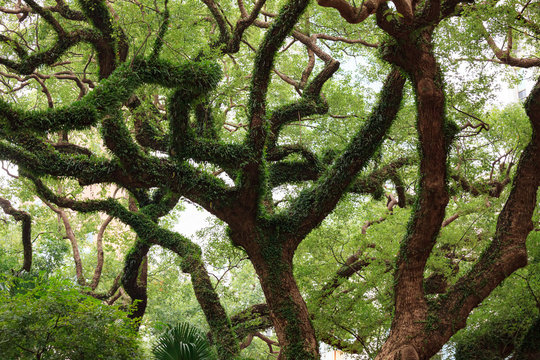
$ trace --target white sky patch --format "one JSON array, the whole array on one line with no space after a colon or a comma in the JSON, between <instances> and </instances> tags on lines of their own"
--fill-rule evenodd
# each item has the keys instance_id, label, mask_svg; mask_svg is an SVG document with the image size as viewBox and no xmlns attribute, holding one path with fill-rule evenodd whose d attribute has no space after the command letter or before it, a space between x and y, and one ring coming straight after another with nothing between
<instances>
[{"instance_id":1,"label":"white sky patch","mask_svg":"<svg viewBox=\"0 0 540 360\"><path fill-rule=\"evenodd\" d=\"M177 232L193 240L196 237L196 233L203 228L208 225L209 220L211 219L212 215L205 210L198 206L186 201L183 202L185 210L181 212L178 222L175 225L173 229Z\"/></svg>"}]
</instances>

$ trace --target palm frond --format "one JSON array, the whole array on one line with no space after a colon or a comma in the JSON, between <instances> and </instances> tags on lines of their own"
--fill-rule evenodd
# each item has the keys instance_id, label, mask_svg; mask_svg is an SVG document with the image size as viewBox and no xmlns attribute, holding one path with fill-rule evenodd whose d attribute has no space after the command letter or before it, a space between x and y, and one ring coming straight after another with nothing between
<instances>
[{"instance_id":1,"label":"palm frond","mask_svg":"<svg viewBox=\"0 0 540 360\"><path fill-rule=\"evenodd\" d=\"M173 326L159 338L153 348L153 352L155 360L216 360L212 347L209 342L204 333L192 325L186 322L182 322Z\"/></svg>"}]
</instances>

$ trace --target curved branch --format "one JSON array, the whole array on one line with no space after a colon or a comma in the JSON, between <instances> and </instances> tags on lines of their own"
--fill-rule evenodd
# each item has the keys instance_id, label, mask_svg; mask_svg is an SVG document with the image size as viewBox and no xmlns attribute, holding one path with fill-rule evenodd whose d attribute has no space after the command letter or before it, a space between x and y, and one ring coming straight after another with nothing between
<instances>
[{"instance_id":1,"label":"curved branch","mask_svg":"<svg viewBox=\"0 0 540 360\"><path fill-rule=\"evenodd\" d=\"M131 316L135 318L142 316L146 305L146 288L139 284L139 271L144 257L153 243L173 251L181 258L181 267L183 271L191 275L192 283L196 296L208 320L209 325L217 340L220 354L238 354L237 343L227 315L219 300L219 296L213 287L207 272L201 259L201 250L199 246L180 234L161 228L154 220L157 213L153 207L148 208L143 207L137 212L125 208L115 199L78 201L56 195L49 189L39 179L27 174L35 185L38 193L49 201L53 202L59 206L82 212L91 212L102 211L120 220L131 227L138 235L136 242L126 257L122 282L126 290L132 298L141 300L139 307Z\"/></svg>"},{"instance_id":2,"label":"curved branch","mask_svg":"<svg viewBox=\"0 0 540 360\"><path fill-rule=\"evenodd\" d=\"M280 46L283 42L296 23L299 17L309 3L309 1L303 0L290 0L286 7L284 6L277 18L272 24L266 33L263 41L257 52L252 78L251 85L249 103L249 141L256 153L260 153L266 139L265 122L266 96L267 91L270 80L270 74L272 69L275 56Z\"/></svg>"},{"instance_id":3,"label":"curved branch","mask_svg":"<svg viewBox=\"0 0 540 360\"><path fill-rule=\"evenodd\" d=\"M389 0L365 0L360 7L355 7L345 0L316 0L319 6L335 8L338 11L343 19L352 24L357 24L362 22L370 15L375 13L382 4L387 2ZM413 7L416 3L411 0L392 0L396 7L399 13L403 15L407 21L411 21L413 17Z\"/></svg>"},{"instance_id":4,"label":"curved branch","mask_svg":"<svg viewBox=\"0 0 540 360\"><path fill-rule=\"evenodd\" d=\"M488 32L484 26L480 21L481 28L485 38L490 48L494 54L501 63L515 67L527 68L540 66L540 58L535 57L527 58L516 58L511 55L511 38L509 38L509 45L507 50L503 50L497 46L492 36ZM511 32L509 35L511 36Z\"/></svg>"},{"instance_id":5,"label":"curved branch","mask_svg":"<svg viewBox=\"0 0 540 360\"><path fill-rule=\"evenodd\" d=\"M282 106L272 112L269 120L270 124L269 141L270 150L277 142L281 129L288 123L296 121L304 117L315 114L325 114L328 110L328 106L326 102L320 95L323 86L333 75L339 68L340 63L334 60L329 60L321 71L305 88L301 99L296 102Z\"/></svg>"},{"instance_id":6,"label":"curved branch","mask_svg":"<svg viewBox=\"0 0 540 360\"><path fill-rule=\"evenodd\" d=\"M66 213L62 208L58 208L54 206L49 202L43 199L42 200L45 204L58 215L62 222L66 232L66 236L71 244L73 257L75 266L77 281L81 286L86 286L86 281L83 272L83 268L78 245L78 242Z\"/></svg>"}]
</instances>

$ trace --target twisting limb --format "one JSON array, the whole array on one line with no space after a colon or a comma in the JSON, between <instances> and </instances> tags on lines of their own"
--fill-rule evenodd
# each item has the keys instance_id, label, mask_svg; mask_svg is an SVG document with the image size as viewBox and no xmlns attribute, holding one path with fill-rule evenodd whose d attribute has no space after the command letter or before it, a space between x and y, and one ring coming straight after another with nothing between
<instances>
[{"instance_id":1,"label":"twisting limb","mask_svg":"<svg viewBox=\"0 0 540 360\"><path fill-rule=\"evenodd\" d=\"M119 290L121 286L121 280L123 276L123 272L120 272L115 278L112 284L107 292L103 293L96 293L94 289L94 291L87 292L89 293L87 294L100 300L108 301L107 302L109 305L115 302L120 296L120 292Z\"/></svg>"},{"instance_id":2,"label":"twisting limb","mask_svg":"<svg viewBox=\"0 0 540 360\"><path fill-rule=\"evenodd\" d=\"M325 114L328 110L328 106L326 102L321 96L321 91L323 86L339 68L339 62L331 59L321 71L307 86L302 94L302 98L296 102L282 106L272 111L269 121L270 123L268 146L271 152L277 142L280 132L284 125L298 120L310 115L317 114Z\"/></svg>"},{"instance_id":3,"label":"twisting limb","mask_svg":"<svg viewBox=\"0 0 540 360\"><path fill-rule=\"evenodd\" d=\"M511 55L512 45L512 33L513 32L509 31L508 36L508 45L506 50L499 48L496 44L493 38L489 33L483 24L480 21L480 25L483 32L484 36L490 48L499 61L503 64L509 65L515 67L527 68L540 66L540 58L536 57L524 58L516 58Z\"/></svg>"},{"instance_id":4,"label":"twisting limb","mask_svg":"<svg viewBox=\"0 0 540 360\"><path fill-rule=\"evenodd\" d=\"M237 22L232 35L224 50L225 53L234 53L238 51L240 43L242 39L243 34L247 28L253 24L262 8L266 2L266 0L257 0L253 7L251 12L248 14L243 4L243 0L238 0L238 4L241 14L241 18Z\"/></svg>"},{"instance_id":5,"label":"twisting limb","mask_svg":"<svg viewBox=\"0 0 540 360\"><path fill-rule=\"evenodd\" d=\"M449 289L447 296L441 302L437 312L444 324L448 324L448 328L457 329L464 327L469 313L474 308L497 286L511 273L527 264L527 253L525 242L528 234L534 228L531 220L536 204L536 196L540 183L540 174L537 169L540 157L540 80L538 80L527 100L525 107L531 123L533 131L532 138L522 154L516 172L509 197L498 218L496 230L493 240L470 271ZM443 331L447 337L452 336L447 331ZM474 293L467 290L474 289Z\"/></svg>"},{"instance_id":6,"label":"twisting limb","mask_svg":"<svg viewBox=\"0 0 540 360\"><path fill-rule=\"evenodd\" d=\"M24 0L30 7L34 11L42 17L45 21L51 25L59 37L65 36L66 34L63 28L54 16L52 16L51 11L45 9L39 5L33 0Z\"/></svg>"},{"instance_id":7,"label":"twisting limb","mask_svg":"<svg viewBox=\"0 0 540 360\"><path fill-rule=\"evenodd\" d=\"M330 7L338 10L342 18L344 18L348 23L357 24L362 22L370 15L375 13L382 4L387 2L389 0L369 0L363 1L361 6L359 7L352 6L347 0L317 0L318 5L325 7ZM412 21L415 2L411 0L392 0L396 7L399 13L403 15L408 21Z\"/></svg>"},{"instance_id":8,"label":"twisting limb","mask_svg":"<svg viewBox=\"0 0 540 360\"><path fill-rule=\"evenodd\" d=\"M147 304L147 254L151 246L138 237L125 259L122 280L122 286L131 298L133 308L129 315L130 318L137 319L139 325L145 312Z\"/></svg>"},{"instance_id":9,"label":"twisting limb","mask_svg":"<svg viewBox=\"0 0 540 360\"><path fill-rule=\"evenodd\" d=\"M213 0L202 0L209 9L217 24L220 32L220 39L219 43L227 43L231 40L231 35L228 21L216 2Z\"/></svg>"},{"instance_id":10,"label":"twisting limb","mask_svg":"<svg viewBox=\"0 0 540 360\"><path fill-rule=\"evenodd\" d=\"M93 276L90 284L89 285L92 290L95 290L99 284L101 276L104 263L103 239L104 233L107 227L111 222L114 217L108 216L103 222L100 227L96 239L97 261Z\"/></svg>"},{"instance_id":11,"label":"twisting limb","mask_svg":"<svg viewBox=\"0 0 540 360\"><path fill-rule=\"evenodd\" d=\"M266 97L274 60L281 45L298 20L310 1L305 0L290 0L287 5L283 7L279 15L265 34L264 39L257 52L252 76L248 104L248 117L249 123L248 134L245 142L251 153L251 159L242 167L242 180L239 186L239 199L246 205L245 216L251 218L257 215L258 207L257 203L265 185L264 174L264 168L261 163L268 134L266 112Z\"/></svg>"},{"instance_id":12,"label":"twisting limb","mask_svg":"<svg viewBox=\"0 0 540 360\"><path fill-rule=\"evenodd\" d=\"M140 270L150 246L156 244L171 250L181 257L181 270L190 274L194 291L218 344L218 353L225 359L231 359L238 354L239 350L237 340L228 317L211 282L201 258L201 250L199 246L180 234L162 228L156 223L157 219L168 212L167 206L174 206L178 200L174 193L159 199L158 203L142 206L136 213L133 201L128 210L115 199L79 201L56 195L44 185L42 181L30 174L25 174L34 183L37 192L44 198L58 206L82 212L104 212L120 220L131 227L138 235L137 239L131 250L126 257L122 280L122 284L132 298L141 300L140 307L131 316L135 318L144 315L146 289L139 281L140 275L144 281L144 267Z\"/></svg>"}]
</instances>

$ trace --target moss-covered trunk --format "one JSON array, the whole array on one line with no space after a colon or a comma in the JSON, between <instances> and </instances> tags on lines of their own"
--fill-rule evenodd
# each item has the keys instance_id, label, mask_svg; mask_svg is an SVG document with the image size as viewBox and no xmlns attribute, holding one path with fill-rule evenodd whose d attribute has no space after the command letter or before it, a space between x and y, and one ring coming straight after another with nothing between
<instances>
[{"instance_id":1,"label":"moss-covered trunk","mask_svg":"<svg viewBox=\"0 0 540 360\"><path fill-rule=\"evenodd\" d=\"M270 317L273 323L281 348L280 360L315 360L320 358L317 340L307 307L299 290L293 275L292 257L278 244L267 244L260 247L249 247L248 253L258 275L270 312Z\"/></svg>"}]
</instances>

